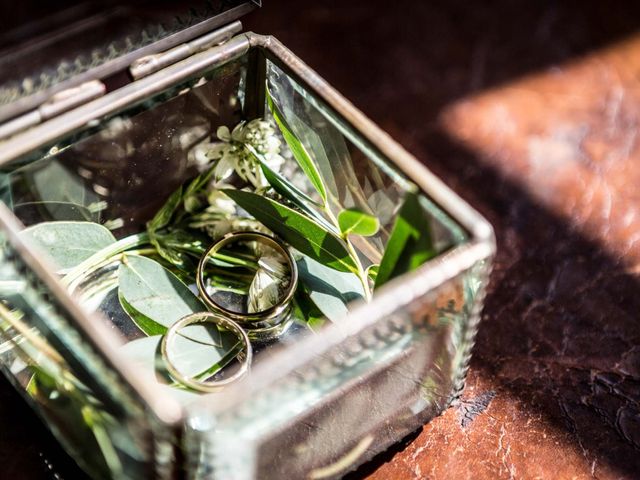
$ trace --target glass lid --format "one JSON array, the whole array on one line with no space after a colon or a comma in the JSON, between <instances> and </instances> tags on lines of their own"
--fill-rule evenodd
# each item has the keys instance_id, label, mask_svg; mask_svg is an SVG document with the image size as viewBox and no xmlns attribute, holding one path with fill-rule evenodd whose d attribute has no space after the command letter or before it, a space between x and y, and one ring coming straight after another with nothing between
<instances>
[{"instance_id":1,"label":"glass lid","mask_svg":"<svg viewBox=\"0 0 640 480\"><path fill-rule=\"evenodd\" d=\"M143 0L124 2L113 0L80 2L72 0L65 0L58 2L22 2L2 6L0 42L0 123L36 108L56 93L95 79L103 80L109 90L129 81L126 71L131 64L142 57L162 52L210 32L239 18L261 2L253 0L197 0L193 1Z\"/></svg>"}]
</instances>

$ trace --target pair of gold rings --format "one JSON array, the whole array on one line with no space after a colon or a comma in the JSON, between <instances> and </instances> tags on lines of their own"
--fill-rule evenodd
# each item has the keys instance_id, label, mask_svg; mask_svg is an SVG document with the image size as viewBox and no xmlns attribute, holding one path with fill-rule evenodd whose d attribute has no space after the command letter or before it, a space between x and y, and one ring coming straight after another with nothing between
<instances>
[{"instance_id":1,"label":"pair of gold rings","mask_svg":"<svg viewBox=\"0 0 640 480\"><path fill-rule=\"evenodd\" d=\"M211 311L191 314L181 319L170 327L161 341L161 353L169 373L175 380L192 389L208 393L217 391L242 378L249 372L253 355L251 341L263 342L272 340L283 334L291 324L291 302L297 286L298 278L297 266L291 252L271 237L260 232L235 232L224 236L205 251L198 265L196 276L196 282L201 298ZM280 294L276 302L263 309L255 309L235 310L224 304L208 290L205 271L212 259L225 258L221 253L224 248L236 242L254 242L275 253L280 259L284 259L289 278L284 289ZM236 358L240 361L240 365L232 375L220 380L202 380L182 374L172 359L170 353L176 337L188 325L210 323L221 329L234 333L242 347ZM258 261L258 266L273 275L283 272L268 271L274 269L273 264Z\"/></svg>"}]
</instances>

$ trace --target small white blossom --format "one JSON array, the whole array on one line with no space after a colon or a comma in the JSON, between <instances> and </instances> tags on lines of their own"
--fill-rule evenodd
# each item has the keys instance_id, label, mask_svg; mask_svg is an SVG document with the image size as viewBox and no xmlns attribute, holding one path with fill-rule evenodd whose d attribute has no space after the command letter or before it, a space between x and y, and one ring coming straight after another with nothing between
<instances>
[{"instance_id":1,"label":"small white blossom","mask_svg":"<svg viewBox=\"0 0 640 480\"><path fill-rule=\"evenodd\" d=\"M264 270L259 267L249 288L249 295L248 312L252 313L265 311L278 303L280 299L280 291L278 279L274 277Z\"/></svg>"},{"instance_id":2,"label":"small white blossom","mask_svg":"<svg viewBox=\"0 0 640 480\"><path fill-rule=\"evenodd\" d=\"M227 126L220 126L216 133L221 142L210 145L207 154L208 158L217 161L214 167L214 176L217 181L228 179L234 171L241 178L251 184L254 188L259 189L266 188L268 184L257 161L246 146L251 147L260 155L269 168L277 172L285 161L280 154L281 141L275 136L275 130L269 122L260 119L256 119L247 123L241 121L231 132Z\"/></svg>"},{"instance_id":3,"label":"small white blossom","mask_svg":"<svg viewBox=\"0 0 640 480\"><path fill-rule=\"evenodd\" d=\"M209 205L210 205L207 210L217 212L223 215L234 215L236 212L236 206L235 202L222 192L221 188L231 188L229 185L219 184L215 188L210 191L207 197Z\"/></svg>"},{"instance_id":4,"label":"small white blossom","mask_svg":"<svg viewBox=\"0 0 640 480\"><path fill-rule=\"evenodd\" d=\"M201 171L209 164L210 160L208 156L210 150L215 147L216 144L208 142L203 142L196 145L189 153L189 164L194 165Z\"/></svg>"},{"instance_id":5,"label":"small white blossom","mask_svg":"<svg viewBox=\"0 0 640 480\"><path fill-rule=\"evenodd\" d=\"M274 253L261 256L258 262L258 268L255 275L249 290L249 298L248 311L251 313L263 311L277 304L281 299L284 290L288 287L290 282L288 270L285 265L286 260L280 255L274 252Z\"/></svg>"}]
</instances>

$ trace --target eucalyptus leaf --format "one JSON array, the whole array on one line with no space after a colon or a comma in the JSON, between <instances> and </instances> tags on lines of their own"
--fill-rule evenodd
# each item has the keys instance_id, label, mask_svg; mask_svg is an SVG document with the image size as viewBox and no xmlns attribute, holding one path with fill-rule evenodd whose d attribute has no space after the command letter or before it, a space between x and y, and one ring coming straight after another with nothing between
<instances>
[{"instance_id":1,"label":"eucalyptus leaf","mask_svg":"<svg viewBox=\"0 0 640 480\"><path fill-rule=\"evenodd\" d=\"M59 160L47 159L29 166L28 171L32 180L32 186L36 189L37 197L41 200L45 201L68 202L80 205L86 205L98 201L98 196L93 191L86 187L83 181L79 176L62 165Z\"/></svg>"},{"instance_id":2,"label":"eucalyptus leaf","mask_svg":"<svg viewBox=\"0 0 640 480\"><path fill-rule=\"evenodd\" d=\"M116 240L110 231L101 225L93 222L54 221L41 223L27 228L20 232L21 237L32 242L50 257L60 270L73 268L102 249L116 242Z\"/></svg>"},{"instance_id":3,"label":"eucalyptus leaf","mask_svg":"<svg viewBox=\"0 0 640 480\"><path fill-rule=\"evenodd\" d=\"M282 134L294 157L322 199L325 204L327 200L327 195L325 187L317 167L313 160L312 160L304 146L291 129L280 109L273 100L267 87L266 92L266 97L269 108Z\"/></svg>"},{"instance_id":4,"label":"eucalyptus leaf","mask_svg":"<svg viewBox=\"0 0 640 480\"><path fill-rule=\"evenodd\" d=\"M399 211L384 252L375 282L375 288L378 288L389 280L419 267L437 254L433 244L430 219L425 209L420 204L418 195L414 193L408 193Z\"/></svg>"},{"instance_id":5,"label":"eucalyptus leaf","mask_svg":"<svg viewBox=\"0 0 640 480\"><path fill-rule=\"evenodd\" d=\"M162 335L167 331L168 327L164 326L148 316L143 314L129 303L123 293L121 287L118 290L118 297L120 304L125 312L126 312L138 328L147 336Z\"/></svg>"},{"instance_id":6,"label":"eucalyptus leaf","mask_svg":"<svg viewBox=\"0 0 640 480\"><path fill-rule=\"evenodd\" d=\"M333 322L341 321L349 312L349 304L354 301L364 300L363 286L358 276L350 272L340 272L325 266L304 255L297 263L300 282L310 299L324 315L328 319Z\"/></svg>"},{"instance_id":7,"label":"eucalyptus leaf","mask_svg":"<svg viewBox=\"0 0 640 480\"><path fill-rule=\"evenodd\" d=\"M45 219L51 221L98 221L99 215L92 212L89 208L82 205L70 202L54 201L38 201L36 202L30 202L16 203L13 209L16 214L22 218Z\"/></svg>"},{"instance_id":8,"label":"eucalyptus leaf","mask_svg":"<svg viewBox=\"0 0 640 480\"><path fill-rule=\"evenodd\" d=\"M127 255L119 268L119 296L123 308L143 332L150 336L163 333L174 323L186 315L196 312L207 311L203 303L195 296L191 290L172 273L157 262L148 258L135 255Z\"/></svg>"},{"instance_id":9,"label":"eucalyptus leaf","mask_svg":"<svg viewBox=\"0 0 640 480\"><path fill-rule=\"evenodd\" d=\"M225 194L234 200L237 204L296 249L323 264L336 270L348 272L357 272L357 267L342 240L334 234L312 220L298 212L275 201L260 195L244 191L224 189Z\"/></svg>"},{"instance_id":10,"label":"eucalyptus leaf","mask_svg":"<svg viewBox=\"0 0 640 480\"><path fill-rule=\"evenodd\" d=\"M100 203L99 197L76 172L68 168L59 160L48 158L19 168L12 173L13 183L23 181L31 191L31 197L37 201L20 204L20 210L27 211L37 208L38 218L52 220L75 220L100 221L100 212L90 210L89 205ZM15 204L21 203L16 197Z\"/></svg>"},{"instance_id":11,"label":"eucalyptus leaf","mask_svg":"<svg viewBox=\"0 0 640 480\"><path fill-rule=\"evenodd\" d=\"M222 341L220 345L214 345L193 341L188 337L194 333L188 330L194 327L190 326L182 331L187 333L183 336L177 336L170 350L171 360L179 371L186 376L205 380L228 365L237 355L241 348L241 344L235 335L227 332L221 337ZM155 335L134 340L119 348L124 357L138 367L140 372L149 380L162 386L177 385L168 375L164 361L160 353L160 344L164 335ZM192 400L196 395L172 388L172 394L183 400Z\"/></svg>"},{"instance_id":12,"label":"eucalyptus leaf","mask_svg":"<svg viewBox=\"0 0 640 480\"><path fill-rule=\"evenodd\" d=\"M347 209L341 211L338 216L338 224L343 235L353 234L363 236L370 236L374 235L378 232L380 225L378 219L374 216L368 214L357 209Z\"/></svg>"}]
</instances>

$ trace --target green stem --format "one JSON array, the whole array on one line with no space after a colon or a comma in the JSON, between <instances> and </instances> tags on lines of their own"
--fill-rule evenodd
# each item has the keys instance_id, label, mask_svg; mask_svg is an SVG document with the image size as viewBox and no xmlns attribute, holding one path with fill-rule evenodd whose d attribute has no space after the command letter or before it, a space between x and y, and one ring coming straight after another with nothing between
<instances>
[{"instance_id":1,"label":"green stem","mask_svg":"<svg viewBox=\"0 0 640 480\"><path fill-rule=\"evenodd\" d=\"M210 255L212 260L218 260L235 265L240 266L246 267L254 270L258 268L258 263L255 261L246 260L238 257L236 257L219 252Z\"/></svg>"},{"instance_id":2,"label":"green stem","mask_svg":"<svg viewBox=\"0 0 640 480\"><path fill-rule=\"evenodd\" d=\"M216 267L212 267L207 269L204 273L206 278L211 278L218 279L215 281L222 281L224 280L228 282L234 281L238 284L245 284L250 283L254 278L256 273L245 274Z\"/></svg>"},{"instance_id":3,"label":"green stem","mask_svg":"<svg viewBox=\"0 0 640 480\"><path fill-rule=\"evenodd\" d=\"M233 265L245 267L256 270L258 266L257 261L247 260L246 256L239 254L235 256L225 254L220 251L213 254L209 254L209 263L212 260L219 260ZM201 256L205 252L204 248L192 246L181 245L175 248L177 248L185 252L192 253L197 256Z\"/></svg>"},{"instance_id":4,"label":"green stem","mask_svg":"<svg viewBox=\"0 0 640 480\"><path fill-rule=\"evenodd\" d=\"M340 236L345 242L349 253L357 268L357 272L354 272L358 277L363 287L366 302L371 301L372 295L369 286L368 277L360 259L353 245L349 239L347 233ZM324 210L325 214L329 217L332 223L339 229L339 224L336 217L332 213L330 208L325 203Z\"/></svg>"},{"instance_id":5,"label":"green stem","mask_svg":"<svg viewBox=\"0 0 640 480\"><path fill-rule=\"evenodd\" d=\"M158 253L156 248L150 247L152 248L143 248L139 249L129 250L125 253L130 254L142 256L150 256Z\"/></svg>"},{"instance_id":6,"label":"green stem","mask_svg":"<svg viewBox=\"0 0 640 480\"><path fill-rule=\"evenodd\" d=\"M365 270L353 245L345 235L343 238L345 241L350 254L356 264L357 268L357 274L362 284L365 296L367 302L371 301L371 292L369 286L368 277Z\"/></svg>"}]
</instances>

